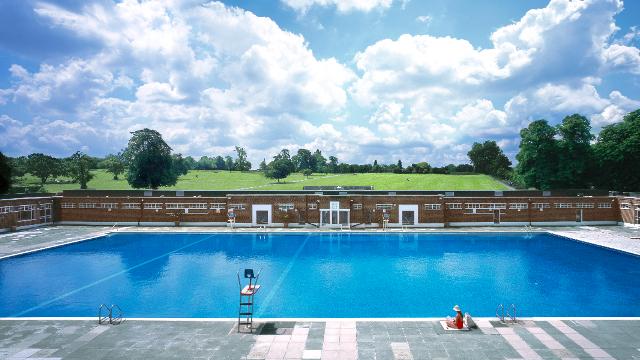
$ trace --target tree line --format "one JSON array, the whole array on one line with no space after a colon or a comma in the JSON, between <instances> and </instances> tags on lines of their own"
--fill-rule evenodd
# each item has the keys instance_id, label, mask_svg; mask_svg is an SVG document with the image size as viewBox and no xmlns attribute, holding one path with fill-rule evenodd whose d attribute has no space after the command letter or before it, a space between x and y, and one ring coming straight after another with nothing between
<instances>
[{"instance_id":1,"label":"tree line","mask_svg":"<svg viewBox=\"0 0 640 360\"><path fill-rule=\"evenodd\" d=\"M512 169L511 162L495 141L475 142L467 154L471 164L448 165L441 167L432 167L428 162L420 162L404 167L401 160L390 164L379 164L377 160L370 164L355 164L341 163L336 156L325 157L318 148L313 152L301 147L293 156L288 149L283 149L267 163L266 158L259 164L259 170L267 177L279 181L294 172L300 172L309 177L313 173L362 173L449 174L482 173L506 180L521 188L553 189L566 188L590 188L613 189L621 191L640 191L640 109L626 115L620 123L605 126L597 137L591 133L591 124L586 117L576 114L565 117L559 125L553 127L544 119L531 122L528 127L520 131L521 140L517 156L518 164ZM6 192L10 186L12 176L22 176L29 173L40 179L42 186L51 178L65 176L78 183L84 189L92 178L91 169L105 169L117 179L122 174L126 174L128 183L135 188L152 188L175 185L179 176L184 175L190 170L213 170L246 171L251 169L246 150L241 147L235 146L236 159L229 156L204 156L197 160L174 153L158 131L147 129L133 131L126 148L117 154L112 154L102 159L89 156L79 151L69 157L61 159L40 153L9 159L0 152L0 193Z\"/></svg>"}]
</instances>

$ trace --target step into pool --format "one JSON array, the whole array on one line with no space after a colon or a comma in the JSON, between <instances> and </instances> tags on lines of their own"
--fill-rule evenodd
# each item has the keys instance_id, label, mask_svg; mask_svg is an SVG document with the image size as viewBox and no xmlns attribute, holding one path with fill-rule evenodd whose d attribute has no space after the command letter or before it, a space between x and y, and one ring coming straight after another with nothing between
<instances>
[{"instance_id":1,"label":"step into pool","mask_svg":"<svg viewBox=\"0 0 640 360\"><path fill-rule=\"evenodd\" d=\"M516 305L518 316L605 317L640 316L640 257L603 248L545 233L358 233L354 232L262 233L116 233L95 239L20 256L0 260L0 317L94 317L100 304L117 304L127 317L166 318L237 318L239 295L236 273L245 267L260 271L261 290L255 297L257 317L300 318L325 317L338 318L441 317L452 313L451 309L456 303L474 316L495 316L497 304Z\"/></svg>"}]
</instances>

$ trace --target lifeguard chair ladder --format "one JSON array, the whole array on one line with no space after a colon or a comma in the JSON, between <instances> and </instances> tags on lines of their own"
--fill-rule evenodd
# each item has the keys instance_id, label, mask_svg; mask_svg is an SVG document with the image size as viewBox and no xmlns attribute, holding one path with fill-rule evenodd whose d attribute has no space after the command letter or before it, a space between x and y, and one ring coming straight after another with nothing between
<instances>
[{"instance_id":1,"label":"lifeguard chair ladder","mask_svg":"<svg viewBox=\"0 0 640 360\"><path fill-rule=\"evenodd\" d=\"M255 276L253 269L244 269L244 279L249 279L249 283L244 286L240 276L240 271L237 272L237 276L240 295L238 321L238 332L240 332L240 327L244 325L251 332L253 332L254 297L261 287L258 283L260 272Z\"/></svg>"},{"instance_id":2,"label":"lifeguard chair ladder","mask_svg":"<svg viewBox=\"0 0 640 360\"><path fill-rule=\"evenodd\" d=\"M389 227L388 226L390 219L390 214L386 212L386 209L383 209L383 230L385 230Z\"/></svg>"},{"instance_id":3,"label":"lifeguard chair ladder","mask_svg":"<svg viewBox=\"0 0 640 360\"><path fill-rule=\"evenodd\" d=\"M228 221L232 229L234 228L236 217L236 215L233 208L230 208L228 211Z\"/></svg>"}]
</instances>

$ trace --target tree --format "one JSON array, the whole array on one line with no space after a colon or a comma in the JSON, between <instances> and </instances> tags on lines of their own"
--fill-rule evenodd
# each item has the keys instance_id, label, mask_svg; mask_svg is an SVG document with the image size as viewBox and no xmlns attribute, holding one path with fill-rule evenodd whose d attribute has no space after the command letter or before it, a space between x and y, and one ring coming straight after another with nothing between
<instances>
[{"instance_id":1,"label":"tree","mask_svg":"<svg viewBox=\"0 0 640 360\"><path fill-rule=\"evenodd\" d=\"M324 172L326 173L327 166L327 162L326 160L319 149L316 149L313 155L314 159L314 163L315 167L311 169L315 172Z\"/></svg>"},{"instance_id":2,"label":"tree","mask_svg":"<svg viewBox=\"0 0 640 360\"><path fill-rule=\"evenodd\" d=\"M338 158L334 156L329 156L329 161L328 168L329 172L334 173L336 173L338 170Z\"/></svg>"},{"instance_id":3,"label":"tree","mask_svg":"<svg viewBox=\"0 0 640 360\"><path fill-rule=\"evenodd\" d=\"M372 168L372 172L376 173L380 172L380 167L377 161L378 160L374 160Z\"/></svg>"},{"instance_id":4,"label":"tree","mask_svg":"<svg viewBox=\"0 0 640 360\"><path fill-rule=\"evenodd\" d=\"M215 169L220 170L225 170L226 168L226 164L224 159L222 156L218 155L215 159Z\"/></svg>"},{"instance_id":5,"label":"tree","mask_svg":"<svg viewBox=\"0 0 640 360\"><path fill-rule=\"evenodd\" d=\"M234 169L234 162L232 157L230 156L226 156L225 159L225 169L229 171L235 170Z\"/></svg>"},{"instance_id":6,"label":"tree","mask_svg":"<svg viewBox=\"0 0 640 360\"><path fill-rule=\"evenodd\" d=\"M170 186L176 184L178 176L173 169L173 160L171 156L171 149L162 138L161 134L154 130L145 128L145 129L132 132L132 136L124 153L125 158L129 165L129 169L127 177L128 183L134 188L149 188L156 189L160 186Z\"/></svg>"},{"instance_id":7,"label":"tree","mask_svg":"<svg viewBox=\"0 0 640 360\"><path fill-rule=\"evenodd\" d=\"M28 158L25 156L19 156L21 157L12 158L8 158L10 162L10 166L12 170L12 173L11 171L13 177L19 177L23 176L28 172L27 161Z\"/></svg>"},{"instance_id":8,"label":"tree","mask_svg":"<svg viewBox=\"0 0 640 360\"><path fill-rule=\"evenodd\" d=\"M176 175L176 176L187 175L189 168L188 168L186 160L184 158L183 159L181 154L176 154L172 155L172 168Z\"/></svg>"},{"instance_id":9,"label":"tree","mask_svg":"<svg viewBox=\"0 0 640 360\"><path fill-rule=\"evenodd\" d=\"M118 180L118 176L124 172L126 168L125 160L122 154L123 153L119 153L115 155L112 154L107 156L105 160L102 162L102 166L109 172L113 174L113 180Z\"/></svg>"},{"instance_id":10,"label":"tree","mask_svg":"<svg viewBox=\"0 0 640 360\"><path fill-rule=\"evenodd\" d=\"M39 178L41 182L41 185L44 185L49 178L52 177L59 176L62 172L62 165L60 160L51 156L40 153L35 153L27 156L27 172Z\"/></svg>"},{"instance_id":11,"label":"tree","mask_svg":"<svg viewBox=\"0 0 640 360\"><path fill-rule=\"evenodd\" d=\"M575 114L564 118L561 124L556 127L561 138L558 143L558 169L556 186L563 188L586 188L591 181L593 153L591 145L591 140L595 139L591 132L591 128L589 120L581 115Z\"/></svg>"},{"instance_id":12,"label":"tree","mask_svg":"<svg viewBox=\"0 0 640 360\"><path fill-rule=\"evenodd\" d=\"M184 163L188 170L195 170L197 162L195 160L192 156L188 156L184 158Z\"/></svg>"},{"instance_id":13,"label":"tree","mask_svg":"<svg viewBox=\"0 0 640 360\"><path fill-rule=\"evenodd\" d=\"M11 186L11 182L12 170L10 160L0 151L0 195L8 192Z\"/></svg>"},{"instance_id":14,"label":"tree","mask_svg":"<svg viewBox=\"0 0 640 360\"><path fill-rule=\"evenodd\" d=\"M263 172L267 170L267 168L266 159L262 158L264 159L260 162L259 166L259 170Z\"/></svg>"},{"instance_id":15,"label":"tree","mask_svg":"<svg viewBox=\"0 0 640 360\"><path fill-rule=\"evenodd\" d=\"M306 169L312 170L317 167L316 163L316 159L310 151L306 149L298 149L298 153L291 158L297 171L302 171Z\"/></svg>"},{"instance_id":16,"label":"tree","mask_svg":"<svg viewBox=\"0 0 640 360\"><path fill-rule=\"evenodd\" d=\"M303 171L303 175L308 179L313 173L314 172L310 169L306 169Z\"/></svg>"},{"instance_id":17,"label":"tree","mask_svg":"<svg viewBox=\"0 0 640 360\"><path fill-rule=\"evenodd\" d=\"M486 141L483 143L478 143L474 142L471 149L468 153L469 158L472 163L475 172L486 174L503 178L507 177L510 171L511 162L495 141Z\"/></svg>"},{"instance_id":18,"label":"tree","mask_svg":"<svg viewBox=\"0 0 640 360\"><path fill-rule=\"evenodd\" d=\"M242 171L247 171L251 170L251 164L247 159L247 153L245 149L241 147L235 146L235 150L237 153L238 158L235 162L234 167L235 170Z\"/></svg>"},{"instance_id":19,"label":"tree","mask_svg":"<svg viewBox=\"0 0 640 360\"><path fill-rule=\"evenodd\" d=\"M518 161L516 169L516 175L519 181L523 183L526 187L533 187L544 190L554 188L557 182L556 177L558 165L558 147L555 138L557 130L548 124L546 120L538 120L533 122L526 128L520 131L521 138L520 149L516 157Z\"/></svg>"},{"instance_id":20,"label":"tree","mask_svg":"<svg viewBox=\"0 0 640 360\"><path fill-rule=\"evenodd\" d=\"M599 175L596 179L598 186L612 190L625 191L640 191L640 172L637 165L640 164L640 109L626 115L621 123L609 125L603 128L599 135L594 148L595 157L597 161Z\"/></svg>"},{"instance_id":21,"label":"tree","mask_svg":"<svg viewBox=\"0 0 640 360\"><path fill-rule=\"evenodd\" d=\"M91 170L93 161L89 156L79 151L75 153L67 160L69 176L76 182L80 183L80 189L87 189L87 183L95 176L89 171Z\"/></svg>"},{"instance_id":22,"label":"tree","mask_svg":"<svg viewBox=\"0 0 640 360\"><path fill-rule=\"evenodd\" d=\"M197 169L202 170L211 170L215 168L214 161L210 158L205 155L205 156L200 157L196 164ZM224 166L221 168L224 169Z\"/></svg>"}]
</instances>

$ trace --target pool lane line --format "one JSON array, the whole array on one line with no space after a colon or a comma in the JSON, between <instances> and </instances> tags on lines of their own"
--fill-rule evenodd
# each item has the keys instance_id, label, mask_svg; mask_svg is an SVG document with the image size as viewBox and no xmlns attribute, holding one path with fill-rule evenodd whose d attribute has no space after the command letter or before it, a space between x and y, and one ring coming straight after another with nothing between
<instances>
[{"instance_id":1,"label":"pool lane line","mask_svg":"<svg viewBox=\"0 0 640 360\"><path fill-rule=\"evenodd\" d=\"M217 233L199 240L188 244L181 247L138 264L132 267L125 269L79 288L66 293L55 298L44 302L14 315L11 317L19 317L30 312L41 308L79 292L114 278L132 270L133 270L169 255L209 239L217 235Z\"/></svg>"},{"instance_id":2,"label":"pool lane line","mask_svg":"<svg viewBox=\"0 0 640 360\"><path fill-rule=\"evenodd\" d=\"M293 256L285 269L281 274L277 280L273 287L264 300L256 314L255 318L259 318L264 312L264 309L266 309L275 295L276 291L279 289L283 282L286 277L291 270L293 266L300 254L302 250L306 245L312 233L309 233L306 237Z\"/></svg>"}]
</instances>

